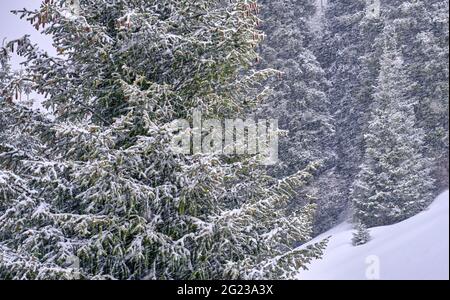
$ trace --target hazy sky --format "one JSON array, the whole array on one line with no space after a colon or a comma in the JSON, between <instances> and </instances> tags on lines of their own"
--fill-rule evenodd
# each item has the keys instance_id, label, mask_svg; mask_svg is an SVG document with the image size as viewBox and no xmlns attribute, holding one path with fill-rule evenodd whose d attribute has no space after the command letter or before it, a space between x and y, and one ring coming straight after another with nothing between
<instances>
[{"instance_id":1,"label":"hazy sky","mask_svg":"<svg viewBox=\"0 0 450 300\"><path fill-rule=\"evenodd\" d=\"M31 40L41 48L47 50L51 55L56 55L56 52L52 46L51 37L40 34L29 22L24 19L21 20L18 16L11 13L10 11L16 9L21 9L25 8L30 9L38 8L40 6L41 0L0 0L0 47L3 43L3 41L15 39L27 34L31 35ZM43 96L33 94L30 96L38 101L34 106L36 108L41 108L40 102L43 100ZM21 57L14 56L12 59L12 64L15 69L20 68L19 62L21 61Z\"/></svg>"},{"instance_id":2,"label":"hazy sky","mask_svg":"<svg viewBox=\"0 0 450 300\"><path fill-rule=\"evenodd\" d=\"M22 36L25 34L30 34L33 42L38 44L42 48L47 50L54 55L54 49L53 49L50 37L41 34L29 23L25 19L21 19L17 16L11 13L10 11L16 9L28 8L29 9L38 8L42 0L0 0L0 43L3 43L4 39L11 40ZM14 58L15 65L17 62L17 58Z\"/></svg>"}]
</instances>

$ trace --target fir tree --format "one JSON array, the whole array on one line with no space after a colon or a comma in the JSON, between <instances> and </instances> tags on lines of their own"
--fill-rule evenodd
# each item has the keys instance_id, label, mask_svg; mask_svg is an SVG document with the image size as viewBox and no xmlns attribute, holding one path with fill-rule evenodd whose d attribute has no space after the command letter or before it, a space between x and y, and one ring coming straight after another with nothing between
<instances>
[{"instance_id":1,"label":"fir tree","mask_svg":"<svg viewBox=\"0 0 450 300\"><path fill-rule=\"evenodd\" d=\"M275 1L261 1L261 17L263 21L260 29L266 33L266 38L262 44L261 51L262 60L259 67L275 68L283 73L274 83L274 92L261 109L263 115L278 119L280 128L288 133L280 139L280 163L272 172L278 177L294 174L309 164L316 162L321 162L320 172L316 176L316 181L301 192L299 197L294 201L294 206L301 206L309 203L308 196L318 205L315 224L315 228L326 228L336 221L331 215L324 212L325 207L331 208L333 202L331 186L322 184L333 175L331 170L335 163L335 151L334 122L330 112L330 103L326 93L329 83L326 78L325 73L313 52L314 39L309 24L316 13L315 0L301 1L292 0L286 1L277 0Z\"/></svg>"},{"instance_id":2,"label":"fir tree","mask_svg":"<svg viewBox=\"0 0 450 300\"><path fill-rule=\"evenodd\" d=\"M39 136L48 134L49 122L39 113L31 110L23 105L18 96L19 92L27 91L28 87L21 80L23 74L12 71L9 61L11 49L0 48L0 51L0 167L0 278L7 279L16 278L20 279L31 278L39 272L49 275L45 278L57 278L48 274L58 274L58 278L71 278L71 274L54 263L41 262L32 255L39 250L31 245L30 241L39 238L32 235L39 233L35 226L39 225L37 218L37 209L44 200L38 187L37 183L41 181L39 171L34 169L35 163L43 159L40 155L45 149Z\"/></svg>"},{"instance_id":3,"label":"fir tree","mask_svg":"<svg viewBox=\"0 0 450 300\"><path fill-rule=\"evenodd\" d=\"M0 189L1 205L5 208L8 202L19 197L23 194L29 192L29 180L20 174L21 164L21 160L31 158L36 151L37 141L32 137L34 128L42 119L39 120L39 115L31 111L22 105L18 100L20 91L27 89L21 83L18 73L13 71L10 64L10 54L8 50L0 47L0 160L2 163L0 166Z\"/></svg>"},{"instance_id":4,"label":"fir tree","mask_svg":"<svg viewBox=\"0 0 450 300\"><path fill-rule=\"evenodd\" d=\"M425 155L436 162L433 168L433 176L437 182L438 191L448 188L448 158L449 148L448 141L449 79L449 73L448 68L449 60L449 4L448 0L419 0L417 1L397 1L386 3L390 8L387 18L396 24L399 42L404 54L405 65L410 81L414 84L414 88L409 91L409 96L417 98L416 114L417 122L426 132L425 141Z\"/></svg>"},{"instance_id":5,"label":"fir tree","mask_svg":"<svg viewBox=\"0 0 450 300\"><path fill-rule=\"evenodd\" d=\"M16 12L52 36L58 49L66 57L51 57L38 49L25 37L11 43L26 60L27 74L37 91L47 95L46 105L56 111L56 119L45 139L46 146L40 158L29 163L28 172L37 178L33 185L38 192L25 203L14 201L0 212L0 278L66 278L165 279L258 279L289 278L312 259L320 257L325 241L303 250L293 249L294 243L308 239L312 231L313 205L305 206L301 211L289 212L286 204L296 188L307 183L315 165L278 181L264 174L255 158L216 157L208 155L189 156L174 152L169 146L174 135L171 123L176 118L189 119L194 109L201 109L207 117L230 118L257 104L266 93L266 88L259 82L278 72L272 70L248 71L258 57L255 50L263 35L258 29L257 4L243 0L221 1L124 1L90 0L73 2L48 0L38 11L25 10ZM76 273L69 263L74 257L80 264Z\"/></svg>"},{"instance_id":6,"label":"fir tree","mask_svg":"<svg viewBox=\"0 0 450 300\"><path fill-rule=\"evenodd\" d=\"M280 154L282 163L281 174L292 174L314 161L325 160L329 164L334 155L332 146L334 129L329 107L329 101L325 92L328 84L325 74L311 48L313 37L308 25L315 12L315 1L261 1L263 22L261 27L267 37L261 46L262 66L276 69L282 72L281 78L275 82L274 92L264 106L264 114L278 118L281 129L288 130L288 136L281 141Z\"/></svg>"},{"instance_id":7,"label":"fir tree","mask_svg":"<svg viewBox=\"0 0 450 300\"><path fill-rule=\"evenodd\" d=\"M350 187L359 171L359 167L362 162L365 147L363 134L367 126L373 101L373 90L379 69L378 63L379 51L377 40L381 27L381 22L380 18L374 18L367 14L368 6L368 0L350 0L340 1L328 0L324 17L325 24L323 37L317 44L318 57L326 72L327 78L331 84L326 91L328 95L330 104L329 110L333 112L336 136L335 150L337 155L334 174L337 179L335 184L339 193L333 214L340 215L345 214L349 206L350 192Z\"/></svg>"},{"instance_id":8,"label":"fir tree","mask_svg":"<svg viewBox=\"0 0 450 300\"><path fill-rule=\"evenodd\" d=\"M353 246L358 246L363 245L367 243L371 240L370 232L369 231L365 225L359 222L355 224L355 230L356 230L353 234L352 242Z\"/></svg>"},{"instance_id":9,"label":"fir tree","mask_svg":"<svg viewBox=\"0 0 450 300\"><path fill-rule=\"evenodd\" d=\"M384 49L381 61L381 67L375 99L375 108L367 131L365 135L366 151L361 169L353 186L352 198L354 209L354 216L365 225L371 227L396 223L414 215L424 209L431 199L431 191L433 187L433 180L431 176L430 160L423 156L424 138L424 131L416 125L415 111L416 99L408 97L408 89L412 86L406 75L401 53L397 46L394 26L387 25L383 35Z\"/></svg>"},{"instance_id":10,"label":"fir tree","mask_svg":"<svg viewBox=\"0 0 450 300\"><path fill-rule=\"evenodd\" d=\"M341 174L351 178L357 167L357 161L361 155L360 130L360 126L364 123L359 121L361 112L358 105L361 99L357 96L360 86L355 79L361 72L362 64L359 59L364 55L364 38L361 32L361 23L363 19L367 1L360 0L356 1L328 1L325 16L325 33L322 41L319 45L320 60L326 69L329 80L332 84L328 92L333 113L336 120L336 135L338 139L337 150L339 156L338 167Z\"/></svg>"}]
</instances>

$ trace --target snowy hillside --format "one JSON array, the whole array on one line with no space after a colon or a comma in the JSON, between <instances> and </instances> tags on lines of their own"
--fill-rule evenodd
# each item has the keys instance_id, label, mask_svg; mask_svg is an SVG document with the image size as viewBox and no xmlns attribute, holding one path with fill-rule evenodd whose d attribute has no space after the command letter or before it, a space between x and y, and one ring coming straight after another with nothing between
<instances>
[{"instance_id":1,"label":"snowy hillside","mask_svg":"<svg viewBox=\"0 0 450 300\"><path fill-rule=\"evenodd\" d=\"M344 223L317 238L312 243L331 235L332 237L323 259L313 262L308 271L304 271L300 274L299 279L314 280L327 280L331 279L352 280L367 280L366 273L369 273L369 277L376 276L368 279L375 279L379 269L379 279L386 280L392 280L449 279L449 195L448 191L437 198L428 210L403 222L389 226L374 228L370 229L372 239L368 244L357 247L352 246L351 242L353 230L349 223Z\"/></svg>"}]
</instances>

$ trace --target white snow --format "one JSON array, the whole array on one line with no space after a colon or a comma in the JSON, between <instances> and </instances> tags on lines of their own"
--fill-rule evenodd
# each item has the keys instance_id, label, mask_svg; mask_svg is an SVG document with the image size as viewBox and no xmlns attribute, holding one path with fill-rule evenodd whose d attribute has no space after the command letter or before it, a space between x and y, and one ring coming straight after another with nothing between
<instances>
[{"instance_id":1,"label":"white snow","mask_svg":"<svg viewBox=\"0 0 450 300\"><path fill-rule=\"evenodd\" d=\"M313 261L308 271L303 271L299 274L298 279L311 280L363 280L370 279L393 280L449 280L449 192L447 191L438 197L427 210L409 219L395 225L373 228L369 229L373 240L364 245L355 247L351 243L353 231L351 225L347 222L340 225L313 240L309 244L319 241L327 237L332 236L322 260Z\"/></svg>"}]
</instances>

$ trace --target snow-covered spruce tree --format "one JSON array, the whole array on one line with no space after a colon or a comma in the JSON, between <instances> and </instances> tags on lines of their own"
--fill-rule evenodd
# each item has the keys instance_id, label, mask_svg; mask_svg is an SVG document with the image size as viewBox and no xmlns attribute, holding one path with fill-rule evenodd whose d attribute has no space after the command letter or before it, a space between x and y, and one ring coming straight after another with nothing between
<instances>
[{"instance_id":1,"label":"snow-covered spruce tree","mask_svg":"<svg viewBox=\"0 0 450 300\"><path fill-rule=\"evenodd\" d=\"M12 101L12 95L8 88L11 84L13 76L9 62L9 56L7 51L2 48L0 51L0 155L3 156L5 152L12 150L13 146L9 144L15 141L15 137L12 131L13 126L11 120L14 114L10 114L15 106ZM5 211L9 204L8 202L13 199L18 198L22 193L22 191L27 191L27 181L14 173L11 168L6 168L5 164L0 164L0 211Z\"/></svg>"},{"instance_id":2,"label":"snow-covered spruce tree","mask_svg":"<svg viewBox=\"0 0 450 300\"><path fill-rule=\"evenodd\" d=\"M280 147L280 159L282 163L280 173L284 175L294 173L314 161L323 160L330 160L333 156L332 142L333 132L333 122L329 110L329 102L325 91L328 84L324 72L310 48L312 37L308 24L315 12L315 0L301 1L292 0L286 1L261 1L261 17L263 21L261 28L267 36L261 47L262 58L261 67L274 68L282 72L281 80L275 81L274 92L263 107L265 114L279 119L280 128L289 131L287 138L281 140Z\"/></svg>"},{"instance_id":3,"label":"snow-covered spruce tree","mask_svg":"<svg viewBox=\"0 0 450 300\"><path fill-rule=\"evenodd\" d=\"M367 227L363 224L359 222L358 221L355 225L355 230L356 230L353 234L352 242L353 246L358 246L363 245L369 242L371 239L370 233Z\"/></svg>"},{"instance_id":4,"label":"snow-covered spruce tree","mask_svg":"<svg viewBox=\"0 0 450 300\"><path fill-rule=\"evenodd\" d=\"M434 177L437 181L437 189L442 190L448 188L448 155L449 151L448 136L449 87L448 83L449 77L449 4L448 0L420 0L416 1L396 1L385 3L391 8L386 17L396 24L399 40L399 44L402 48L408 75L415 88L410 90L410 97L416 97L418 101L416 112L417 122L426 131L425 142L425 155L435 160Z\"/></svg>"},{"instance_id":5,"label":"snow-covered spruce tree","mask_svg":"<svg viewBox=\"0 0 450 300\"><path fill-rule=\"evenodd\" d=\"M295 173L311 163L321 161L321 170L316 178L327 177L322 180L317 180L307 188L301 191L300 196L294 201L294 205L303 206L308 198L303 195L308 195L315 198L318 206L316 217L316 228L326 228L336 221L327 217L332 216L322 211L324 207L332 208L331 190L326 188L332 185L321 185L333 176L330 170L335 162L334 147L334 134L333 121L329 110L330 106L326 92L328 84L324 71L318 62L312 50L313 38L309 24L316 11L315 1L282 0L268 1L260 1L262 24L261 29L266 34L266 38L262 44L260 50L262 58L260 68L274 68L282 72L282 77L274 82L274 92L261 109L263 115L279 119L280 129L288 131L287 135L280 140L280 163L273 171L278 178Z\"/></svg>"},{"instance_id":6,"label":"snow-covered spruce tree","mask_svg":"<svg viewBox=\"0 0 450 300\"><path fill-rule=\"evenodd\" d=\"M2 47L0 50L0 163L0 206L3 210L7 208L9 202L23 194L29 192L28 178L23 177L20 173L21 166L20 163L22 159L30 159L35 154L37 145L32 133L34 129L42 119L39 119L39 115L32 112L18 103L19 93L27 88L22 84L18 73L13 71L9 62L10 56L10 51Z\"/></svg>"},{"instance_id":7,"label":"snow-covered spruce tree","mask_svg":"<svg viewBox=\"0 0 450 300\"><path fill-rule=\"evenodd\" d=\"M45 278L70 278L70 271L59 268L56 264L41 262L32 255L38 250L30 241L36 239L33 235L39 233L34 229L40 224L36 208L43 199L36 183L41 180L39 174L34 175L28 169L35 166L36 162L43 158L39 156L44 151L44 146L40 139L40 135L45 135L49 127L49 122L39 113L26 108L20 100L20 93L29 91L29 82L23 82L21 72L13 72L9 63L10 54L12 49L8 48L0 48L0 229L0 278L4 279L21 278L27 278L28 274L21 272L27 269L31 278L38 270L43 274L59 274L57 276ZM25 276L14 276L19 273Z\"/></svg>"},{"instance_id":8,"label":"snow-covered spruce tree","mask_svg":"<svg viewBox=\"0 0 450 300\"><path fill-rule=\"evenodd\" d=\"M423 210L432 197L431 192L434 182L431 175L431 161L423 156L424 138L424 133L422 129L417 127L414 108L417 104L414 98L408 98L408 89L412 86L406 74L401 52L398 50L394 25L386 24L383 35L384 49L381 61L381 67L375 99L375 106L369 126L365 135L366 151L361 169L353 186L352 198L354 209L354 217L368 227L392 224L403 220Z\"/></svg>"},{"instance_id":9,"label":"snow-covered spruce tree","mask_svg":"<svg viewBox=\"0 0 450 300\"><path fill-rule=\"evenodd\" d=\"M38 112L33 111L19 103L6 102L0 97L0 247L0 279L18 279L35 278L39 272L41 279L73 278L74 270L61 268L58 264L50 259L41 261L37 257L41 246L44 250L52 242L56 249L60 250L63 245L53 238L54 228L47 227L47 223L42 218L40 209L45 207L45 198L40 188L53 180L55 175L39 171L47 163L44 156L45 146L41 140L41 135L45 136L49 131L50 123ZM60 190L56 185L49 185L45 188ZM38 246L36 241L42 242Z\"/></svg>"},{"instance_id":10,"label":"snow-covered spruce tree","mask_svg":"<svg viewBox=\"0 0 450 300\"><path fill-rule=\"evenodd\" d=\"M335 176L342 185L339 188L339 198L340 204L336 207L339 211L334 212L340 214L345 212L349 206L350 192L350 187L359 171L364 152L364 142L363 133L370 117L370 108L373 102L373 87L378 75L378 59L379 55L377 37L380 31L380 19L372 17L367 13L368 5L367 0L328 0L326 6L324 18L325 24L323 37L317 48L318 58L326 72L327 78L331 83L330 88L326 90L329 98L331 112L335 121L336 151L337 156Z\"/></svg>"},{"instance_id":11,"label":"snow-covered spruce tree","mask_svg":"<svg viewBox=\"0 0 450 300\"><path fill-rule=\"evenodd\" d=\"M65 54L64 58L51 57L35 48L27 38L17 41L18 53L27 58L26 67L37 91L47 95L46 105L54 108L57 117L52 127L52 139L46 144L50 159L38 162L30 170L31 174L42 174L36 185L40 194L33 203L34 211L30 220L23 223L20 214L2 214L0 226L2 253L11 259L2 260L0 277L5 278L69 278L74 276L72 262L77 261L79 278L154 279L215 279L288 278L312 259L320 256L325 243L314 244L305 251L292 248L295 243L309 238L314 207L310 205L297 212L287 212L286 204L294 189L306 183L311 176L313 165L285 179L275 180L265 175L254 157L241 158L200 155L181 155L169 147L175 134L171 122L178 118L189 119L195 109L201 109L205 117L230 118L259 102L266 92L260 81L277 72L270 70L246 71L258 57L255 49L263 35L258 29L257 3L243 0L220 1L138 0L99 0L57 1L47 0L38 11L18 11L38 28L44 26L45 32L52 35L59 52ZM15 203L8 210L19 209Z\"/></svg>"}]
</instances>

